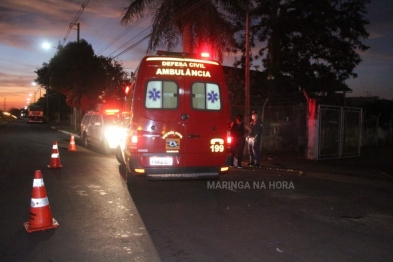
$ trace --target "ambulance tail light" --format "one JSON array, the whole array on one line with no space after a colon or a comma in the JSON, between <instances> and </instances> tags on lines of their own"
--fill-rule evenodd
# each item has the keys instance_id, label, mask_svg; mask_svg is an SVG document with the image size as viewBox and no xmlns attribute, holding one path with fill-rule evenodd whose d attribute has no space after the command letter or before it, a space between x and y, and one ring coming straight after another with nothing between
<instances>
[{"instance_id":1,"label":"ambulance tail light","mask_svg":"<svg viewBox=\"0 0 393 262\"><path fill-rule=\"evenodd\" d=\"M231 148L232 140L231 133L228 129L227 134L227 152L231 152Z\"/></svg>"},{"instance_id":2,"label":"ambulance tail light","mask_svg":"<svg viewBox=\"0 0 393 262\"><path fill-rule=\"evenodd\" d=\"M229 146L232 142L231 132L229 131L227 131L227 143Z\"/></svg>"},{"instance_id":3,"label":"ambulance tail light","mask_svg":"<svg viewBox=\"0 0 393 262\"><path fill-rule=\"evenodd\" d=\"M131 153L137 153L138 147L138 135L139 135L137 130L132 130L130 134L129 140L130 144L130 149Z\"/></svg>"},{"instance_id":4,"label":"ambulance tail light","mask_svg":"<svg viewBox=\"0 0 393 262\"><path fill-rule=\"evenodd\" d=\"M138 138L137 134L135 134L131 136L131 143L133 144L137 144L138 140Z\"/></svg>"},{"instance_id":5,"label":"ambulance tail light","mask_svg":"<svg viewBox=\"0 0 393 262\"><path fill-rule=\"evenodd\" d=\"M138 147L138 137L139 133L136 127L137 127L137 124L134 122L132 122L129 126L126 137L126 140L125 147L127 147L131 154L132 153L137 153Z\"/></svg>"}]
</instances>

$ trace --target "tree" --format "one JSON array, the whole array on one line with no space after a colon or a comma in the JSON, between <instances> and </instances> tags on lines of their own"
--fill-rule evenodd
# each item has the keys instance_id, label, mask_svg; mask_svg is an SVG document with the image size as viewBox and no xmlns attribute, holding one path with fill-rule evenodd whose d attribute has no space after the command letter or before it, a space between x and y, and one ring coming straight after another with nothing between
<instances>
[{"instance_id":1,"label":"tree","mask_svg":"<svg viewBox=\"0 0 393 262\"><path fill-rule=\"evenodd\" d=\"M12 115L19 118L21 113L21 110L16 108L11 108L9 111L11 115Z\"/></svg>"},{"instance_id":2,"label":"tree","mask_svg":"<svg viewBox=\"0 0 393 262\"><path fill-rule=\"evenodd\" d=\"M364 17L366 12L364 7L370 0L345 0L341 1L331 0L290 0L284 1L278 0L258 1L253 14L258 21L253 28L257 33L258 40L267 44L259 50L263 65L270 79L271 92L295 91L300 88L305 89L310 93L315 93L327 95L348 88L344 81L349 78L358 76L352 71L361 61L358 50L364 51L369 48L361 42L369 36L364 27L369 23Z\"/></svg>"},{"instance_id":3,"label":"tree","mask_svg":"<svg viewBox=\"0 0 393 262\"><path fill-rule=\"evenodd\" d=\"M106 102L111 101L122 99L124 98L124 87L128 85L130 81L127 74L123 69L120 63L112 58L108 57L99 56L98 59L100 63L102 71L102 74L104 82L104 88L102 91L100 98L102 102Z\"/></svg>"},{"instance_id":4,"label":"tree","mask_svg":"<svg viewBox=\"0 0 393 262\"><path fill-rule=\"evenodd\" d=\"M188 53L197 53L202 50L209 50L212 56L221 62L223 59L223 53L230 50L233 46L234 42L234 27L231 22L227 19L227 15L239 13L239 1L219 1L203 0L195 1L173 0L161 0L157 1L151 0L133 0L125 11L121 21L124 26L136 20L141 19L144 15L145 9L155 13L152 26L152 31L148 46L147 52L151 52L158 47L165 47L168 51L172 51L179 43L182 39L183 52Z\"/></svg>"},{"instance_id":5,"label":"tree","mask_svg":"<svg viewBox=\"0 0 393 262\"><path fill-rule=\"evenodd\" d=\"M36 71L38 77L35 81L48 90L55 90L65 95L67 104L70 106L84 110L94 109L97 103L120 96L120 92L129 80L127 78L127 74L119 63L111 58L97 57L92 48L84 39L79 42L69 42L65 47L60 47L55 55L48 63L44 63L43 66Z\"/></svg>"}]
</instances>

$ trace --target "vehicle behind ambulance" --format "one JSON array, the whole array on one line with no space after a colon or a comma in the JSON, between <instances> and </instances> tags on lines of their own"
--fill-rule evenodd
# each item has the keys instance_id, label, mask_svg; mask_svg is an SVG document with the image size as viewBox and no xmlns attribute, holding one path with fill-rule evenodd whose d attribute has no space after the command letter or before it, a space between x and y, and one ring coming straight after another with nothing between
<instances>
[{"instance_id":1,"label":"vehicle behind ambulance","mask_svg":"<svg viewBox=\"0 0 393 262\"><path fill-rule=\"evenodd\" d=\"M220 63L191 56L180 53L168 53L162 52L157 56L148 56L144 58L135 72L126 101L129 112L129 117L127 124L126 138L121 144L121 151L126 167L127 184L131 181L134 175L146 175L149 179L160 178L198 178L217 177L223 172L228 170L229 149L227 125L230 117L227 86Z\"/></svg>"},{"instance_id":2,"label":"vehicle behind ambulance","mask_svg":"<svg viewBox=\"0 0 393 262\"><path fill-rule=\"evenodd\" d=\"M38 106L29 106L28 109L28 123L43 123L44 121L44 112L42 107Z\"/></svg>"},{"instance_id":3,"label":"vehicle behind ambulance","mask_svg":"<svg viewBox=\"0 0 393 262\"><path fill-rule=\"evenodd\" d=\"M84 145L88 148L92 145L97 147L101 149L105 154L109 154L118 147L120 140L122 130L120 124L119 113L119 109L106 109L99 111L91 111L86 113L83 117L81 122L80 135Z\"/></svg>"}]
</instances>

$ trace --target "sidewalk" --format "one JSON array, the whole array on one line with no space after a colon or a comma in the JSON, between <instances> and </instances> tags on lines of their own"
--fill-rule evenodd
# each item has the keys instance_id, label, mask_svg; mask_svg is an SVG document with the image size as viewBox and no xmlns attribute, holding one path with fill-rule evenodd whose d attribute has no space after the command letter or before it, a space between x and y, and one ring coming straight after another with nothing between
<instances>
[{"instance_id":1,"label":"sidewalk","mask_svg":"<svg viewBox=\"0 0 393 262\"><path fill-rule=\"evenodd\" d=\"M261 164L263 168L280 171L297 172L308 173L306 172L320 173L339 174L355 176L362 176L373 177L383 179L393 179L393 165L392 161L393 157L393 146L382 146L378 147L363 147L361 150L361 156L359 157L342 158L338 159L314 160L308 160L305 156L295 155L263 155L262 158Z\"/></svg>"},{"instance_id":2,"label":"sidewalk","mask_svg":"<svg viewBox=\"0 0 393 262\"><path fill-rule=\"evenodd\" d=\"M52 128L64 133L71 134L69 135L74 134L74 137L79 138L80 138L80 136L79 131L76 131L74 127L75 126L70 125L70 121L68 120L69 121L51 122L47 124L52 127Z\"/></svg>"},{"instance_id":3,"label":"sidewalk","mask_svg":"<svg viewBox=\"0 0 393 262\"><path fill-rule=\"evenodd\" d=\"M318 160L318 161L305 159L307 157L297 154L289 154L267 155L262 154L261 169L284 172L292 172L300 175L310 173L319 174L337 174L355 176L361 176L382 179L393 180L393 146L380 146L378 147L363 147L361 150L361 157L355 157L335 159ZM79 133L69 123L69 121L62 121L60 122L52 122L48 124L53 128L65 133L72 134L77 138L79 138ZM243 165L244 167L247 163L248 157L245 155Z\"/></svg>"}]
</instances>

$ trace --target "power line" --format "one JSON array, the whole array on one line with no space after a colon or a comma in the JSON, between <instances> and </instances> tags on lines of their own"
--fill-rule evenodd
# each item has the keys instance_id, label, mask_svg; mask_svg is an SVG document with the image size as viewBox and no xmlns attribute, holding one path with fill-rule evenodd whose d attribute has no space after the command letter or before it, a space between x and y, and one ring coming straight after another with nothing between
<instances>
[{"instance_id":1,"label":"power line","mask_svg":"<svg viewBox=\"0 0 393 262\"><path fill-rule=\"evenodd\" d=\"M174 21L179 19L183 17L191 12L197 8L201 5L208 1L209 0L201 0L199 1L182 12L179 13L175 16L171 18L171 21ZM145 36L140 40L128 47L124 50L119 53L112 58L116 58L120 56L138 45L151 36L151 33ZM147 30L146 28L144 31ZM127 43L130 42L129 40Z\"/></svg>"},{"instance_id":2,"label":"power line","mask_svg":"<svg viewBox=\"0 0 393 262\"><path fill-rule=\"evenodd\" d=\"M126 29L121 33L105 46L98 51L98 54L101 54L116 42L130 31L132 31L134 28L145 20L155 12L155 9L153 12L153 10L141 19L132 24L131 26ZM128 41L120 47L110 54L111 55L115 52L117 51L125 45L129 43L131 40L135 38L135 37Z\"/></svg>"},{"instance_id":3,"label":"power line","mask_svg":"<svg viewBox=\"0 0 393 262\"><path fill-rule=\"evenodd\" d=\"M121 33L117 36L111 41L102 48L97 52L98 54L99 55L109 48L111 46L121 38L133 28L130 27L126 29Z\"/></svg>"},{"instance_id":4,"label":"power line","mask_svg":"<svg viewBox=\"0 0 393 262\"><path fill-rule=\"evenodd\" d=\"M175 16L171 18L171 21L174 21L179 19L183 17L200 6L201 5L205 3L210 0L200 0L200 1L196 3L192 6L188 7L187 9L182 12L179 13Z\"/></svg>"},{"instance_id":5,"label":"power line","mask_svg":"<svg viewBox=\"0 0 393 262\"><path fill-rule=\"evenodd\" d=\"M143 42L143 41L151 36L151 34L148 34L148 35L144 37L140 40L135 43L124 50L112 58L116 58L130 50L138 45Z\"/></svg>"},{"instance_id":6,"label":"power line","mask_svg":"<svg viewBox=\"0 0 393 262\"><path fill-rule=\"evenodd\" d=\"M109 56L111 56L116 52L122 48L126 45L130 43L131 41L135 39L146 31L150 29L151 27L150 25L149 27L145 29L135 36L121 46L110 54ZM145 38L147 37L143 37L143 40L147 39ZM148 36L151 36L151 34L148 34ZM116 57L120 55L118 53L118 55ZM124 52L123 50L122 52Z\"/></svg>"},{"instance_id":7,"label":"power line","mask_svg":"<svg viewBox=\"0 0 393 262\"><path fill-rule=\"evenodd\" d=\"M72 28L77 22L81 15L84 9L90 1L91 0L85 0L85 1L82 5L76 16L74 20L70 25L67 30L65 37L63 39L63 46Z\"/></svg>"},{"instance_id":8,"label":"power line","mask_svg":"<svg viewBox=\"0 0 393 262\"><path fill-rule=\"evenodd\" d=\"M142 20L141 20L136 23L135 23L130 27L126 29L111 41L105 46L98 51L99 54L103 53L106 50L116 42L119 40L130 31L131 31L136 28L134 27L142 22ZM113 52L115 52L119 49L125 45L124 43L122 46L115 51ZM129 43L129 41L125 43ZM144 32L146 30L145 28ZM146 19L145 17L144 19Z\"/></svg>"},{"instance_id":9,"label":"power line","mask_svg":"<svg viewBox=\"0 0 393 262\"><path fill-rule=\"evenodd\" d=\"M113 15L113 16L106 19L106 21L100 29L96 31L96 33L90 38L95 39L98 34L109 24L110 20L114 19L117 15Z\"/></svg>"}]
</instances>

